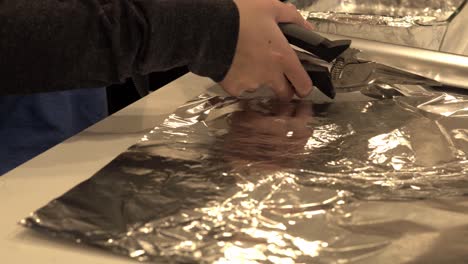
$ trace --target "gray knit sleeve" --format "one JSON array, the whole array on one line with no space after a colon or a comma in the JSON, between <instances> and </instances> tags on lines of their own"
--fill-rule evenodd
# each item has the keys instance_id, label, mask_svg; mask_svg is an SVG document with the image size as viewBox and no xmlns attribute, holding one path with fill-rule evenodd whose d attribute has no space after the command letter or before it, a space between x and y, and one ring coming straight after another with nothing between
<instances>
[{"instance_id":1,"label":"gray knit sleeve","mask_svg":"<svg viewBox=\"0 0 468 264\"><path fill-rule=\"evenodd\" d=\"M0 0L0 95L107 86L113 83L121 82L137 73L141 75L185 65L194 73L211 78L215 81L222 81L232 62L236 47L239 27L239 13L233 0L43 0Z\"/></svg>"}]
</instances>

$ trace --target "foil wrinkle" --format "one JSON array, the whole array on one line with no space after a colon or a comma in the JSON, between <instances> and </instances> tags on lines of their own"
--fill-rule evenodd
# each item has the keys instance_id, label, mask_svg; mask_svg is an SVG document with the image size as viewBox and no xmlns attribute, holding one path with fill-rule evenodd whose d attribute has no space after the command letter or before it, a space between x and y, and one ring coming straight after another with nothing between
<instances>
[{"instance_id":1,"label":"foil wrinkle","mask_svg":"<svg viewBox=\"0 0 468 264\"><path fill-rule=\"evenodd\" d=\"M162 124L92 177L32 214L22 223L35 229L98 247L142 261L158 263L460 263L467 259L466 232L468 225L468 160L468 97L443 93L420 94L411 96L397 96L382 100L344 101L319 105L310 101L278 102L271 98L241 99L204 94L183 105Z\"/></svg>"}]
</instances>

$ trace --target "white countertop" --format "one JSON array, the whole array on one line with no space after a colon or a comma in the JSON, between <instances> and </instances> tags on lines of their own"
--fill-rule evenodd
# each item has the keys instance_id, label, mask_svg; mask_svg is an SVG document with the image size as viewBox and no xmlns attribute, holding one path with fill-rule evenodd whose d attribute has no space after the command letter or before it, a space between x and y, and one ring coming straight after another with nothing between
<instances>
[{"instance_id":1,"label":"white countertop","mask_svg":"<svg viewBox=\"0 0 468 264\"><path fill-rule=\"evenodd\" d=\"M180 105L202 93L215 84L211 80L191 74L187 74L153 93L45 152L10 172L0 177L0 259L2 263L32 263L36 264L49 263L65 263L70 264L77 263L134 263L133 260L103 251L48 237L18 225L18 221L55 198L61 195L79 183L87 179L129 147L137 142L147 132L159 124Z\"/></svg>"}]
</instances>

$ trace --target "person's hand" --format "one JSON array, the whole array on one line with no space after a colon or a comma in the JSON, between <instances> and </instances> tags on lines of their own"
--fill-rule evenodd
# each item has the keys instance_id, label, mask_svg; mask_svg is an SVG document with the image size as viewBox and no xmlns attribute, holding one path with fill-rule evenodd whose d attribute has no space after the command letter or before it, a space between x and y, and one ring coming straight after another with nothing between
<instances>
[{"instance_id":1,"label":"person's hand","mask_svg":"<svg viewBox=\"0 0 468 264\"><path fill-rule=\"evenodd\" d=\"M281 100L289 101L295 93L300 97L306 97L312 90L312 82L300 62L292 48L279 28L277 23L294 23L308 29L312 29L311 24L304 20L293 4L284 4L277 0L234 0L238 8L240 16L240 26L236 52L231 67L224 79L220 84L231 95L238 96L244 91L252 91L263 85L269 86Z\"/></svg>"}]
</instances>

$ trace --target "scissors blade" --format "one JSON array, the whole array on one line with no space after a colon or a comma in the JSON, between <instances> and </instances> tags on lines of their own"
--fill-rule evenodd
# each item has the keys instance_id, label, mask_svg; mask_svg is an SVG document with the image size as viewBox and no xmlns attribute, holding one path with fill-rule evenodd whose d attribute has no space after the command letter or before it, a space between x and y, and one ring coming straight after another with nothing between
<instances>
[{"instance_id":1,"label":"scissors blade","mask_svg":"<svg viewBox=\"0 0 468 264\"><path fill-rule=\"evenodd\" d=\"M333 84L337 92L347 92L353 89L358 89L364 86L370 85L374 83L391 84L416 85L443 86L440 82L413 73L375 62L368 61L364 61L357 59L357 55L360 51L350 49L350 51L343 54L334 62L331 71L331 76Z\"/></svg>"}]
</instances>

